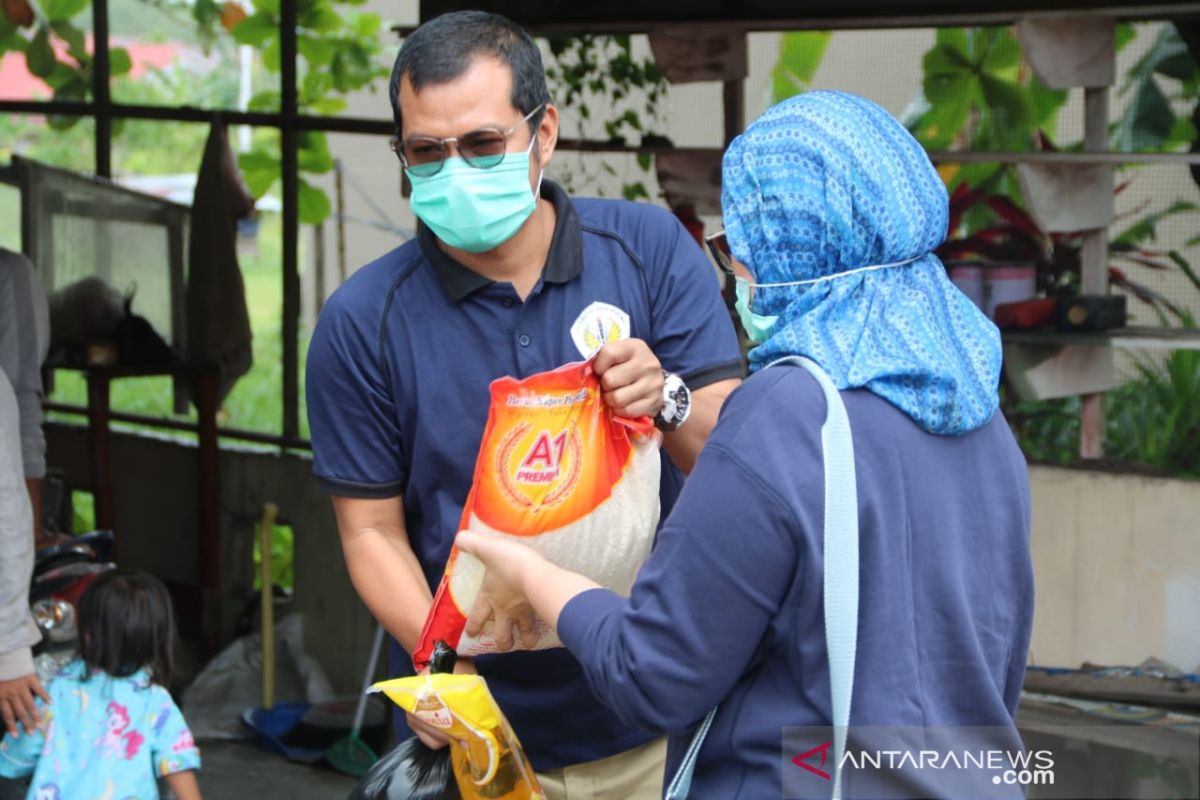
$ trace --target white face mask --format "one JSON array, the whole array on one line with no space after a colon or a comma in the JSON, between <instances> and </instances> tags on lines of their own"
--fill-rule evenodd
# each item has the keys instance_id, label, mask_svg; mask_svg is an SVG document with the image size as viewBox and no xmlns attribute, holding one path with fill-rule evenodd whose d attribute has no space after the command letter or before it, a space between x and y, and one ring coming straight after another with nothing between
<instances>
[{"instance_id":1,"label":"white face mask","mask_svg":"<svg viewBox=\"0 0 1200 800\"><path fill-rule=\"evenodd\" d=\"M777 288L813 285L846 277L860 273L903 266L919 260L920 256L907 260L878 265L871 265L817 278L787 282L760 284L735 276L735 291L736 299L735 306L744 329L752 342L761 343L768 339L779 317L755 314L750 307L750 288Z\"/></svg>"}]
</instances>

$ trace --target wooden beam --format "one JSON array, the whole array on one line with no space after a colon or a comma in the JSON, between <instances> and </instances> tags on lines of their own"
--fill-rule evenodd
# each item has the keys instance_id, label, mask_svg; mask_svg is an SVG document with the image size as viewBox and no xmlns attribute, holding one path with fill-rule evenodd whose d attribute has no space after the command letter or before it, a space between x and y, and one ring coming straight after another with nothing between
<instances>
[{"instance_id":1,"label":"wooden beam","mask_svg":"<svg viewBox=\"0 0 1200 800\"><path fill-rule=\"evenodd\" d=\"M791 4L785 13L779 0L741 0L735 3L716 0L695 0L686 5L686 19L681 20L681 6L674 0L642 0L636 4L605 2L586 4L546 3L542 0L420 0L421 22L449 11L479 9L509 17L534 35L558 35L618 33L632 34L690 25L709 26L715 23L740 26L747 31L769 31L996 26L1009 25L1029 15L1108 16L1122 21L1176 18L1200 13L1200 3L1159 1L1089 2L1085 0L993 0L986 11L970 0L925 0L918 2L875 0L815 0ZM398 36L411 31L411 26L396 26Z\"/></svg>"}]
</instances>

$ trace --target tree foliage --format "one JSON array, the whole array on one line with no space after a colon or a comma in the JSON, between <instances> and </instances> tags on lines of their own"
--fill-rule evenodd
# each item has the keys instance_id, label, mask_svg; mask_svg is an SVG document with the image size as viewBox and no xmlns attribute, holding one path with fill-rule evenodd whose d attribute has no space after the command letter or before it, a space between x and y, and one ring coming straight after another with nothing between
<instances>
[{"instance_id":1,"label":"tree foliage","mask_svg":"<svg viewBox=\"0 0 1200 800\"><path fill-rule=\"evenodd\" d=\"M298 111L303 114L335 115L346 107L346 95L373 84L389 72L380 59L381 17L356 8L365 0L299 0L297 23ZM94 56L88 52L85 32L91 0L39 0L35 6L28 0L4 0L0 17L0 52L23 51L29 72L45 83L53 99L83 101L92 99ZM219 3L212 0L198 0L175 7L189 14L192 36L207 48L221 48L231 57L235 45L249 45L259 53L267 73L279 74L281 45L279 0L257 0L251 12L235 1ZM311 177L329 172L334 167L324 132L310 132L300 136L300 169L299 214L301 222L316 223L329 214L330 202L321 189L311 183ZM247 183L259 198L280 179L280 160L276 134L256 136L254 149L239 158ZM109 49L110 75L116 80L130 73L132 62L127 49L115 47ZM255 93L249 104L251 110L278 111L281 102L278 89ZM47 120L53 128L64 132L77 124L80 118L51 115ZM114 125L114 139L119 139L121 128ZM144 0L148 7L162 4Z\"/></svg>"}]
</instances>

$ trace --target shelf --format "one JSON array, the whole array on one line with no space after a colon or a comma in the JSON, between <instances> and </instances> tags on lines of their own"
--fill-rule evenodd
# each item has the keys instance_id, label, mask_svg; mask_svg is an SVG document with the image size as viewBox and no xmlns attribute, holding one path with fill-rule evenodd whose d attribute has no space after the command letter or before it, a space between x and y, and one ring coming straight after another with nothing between
<instances>
[{"instance_id":1,"label":"shelf","mask_svg":"<svg viewBox=\"0 0 1200 800\"><path fill-rule=\"evenodd\" d=\"M1200 350L1200 329L1149 327L1128 327L1104 331L1063 332L1055 330L1001 331L1004 344L1048 346L1101 346L1174 350L1179 349Z\"/></svg>"}]
</instances>

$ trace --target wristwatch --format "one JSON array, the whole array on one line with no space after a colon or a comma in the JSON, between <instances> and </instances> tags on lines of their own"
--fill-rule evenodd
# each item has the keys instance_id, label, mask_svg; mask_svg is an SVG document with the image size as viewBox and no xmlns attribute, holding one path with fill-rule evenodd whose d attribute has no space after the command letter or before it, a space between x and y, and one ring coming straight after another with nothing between
<instances>
[{"instance_id":1,"label":"wristwatch","mask_svg":"<svg viewBox=\"0 0 1200 800\"><path fill-rule=\"evenodd\" d=\"M664 370L663 405L654 419L656 427L663 432L674 432L682 426L688 417L691 409L691 396L690 391L680 376Z\"/></svg>"}]
</instances>

